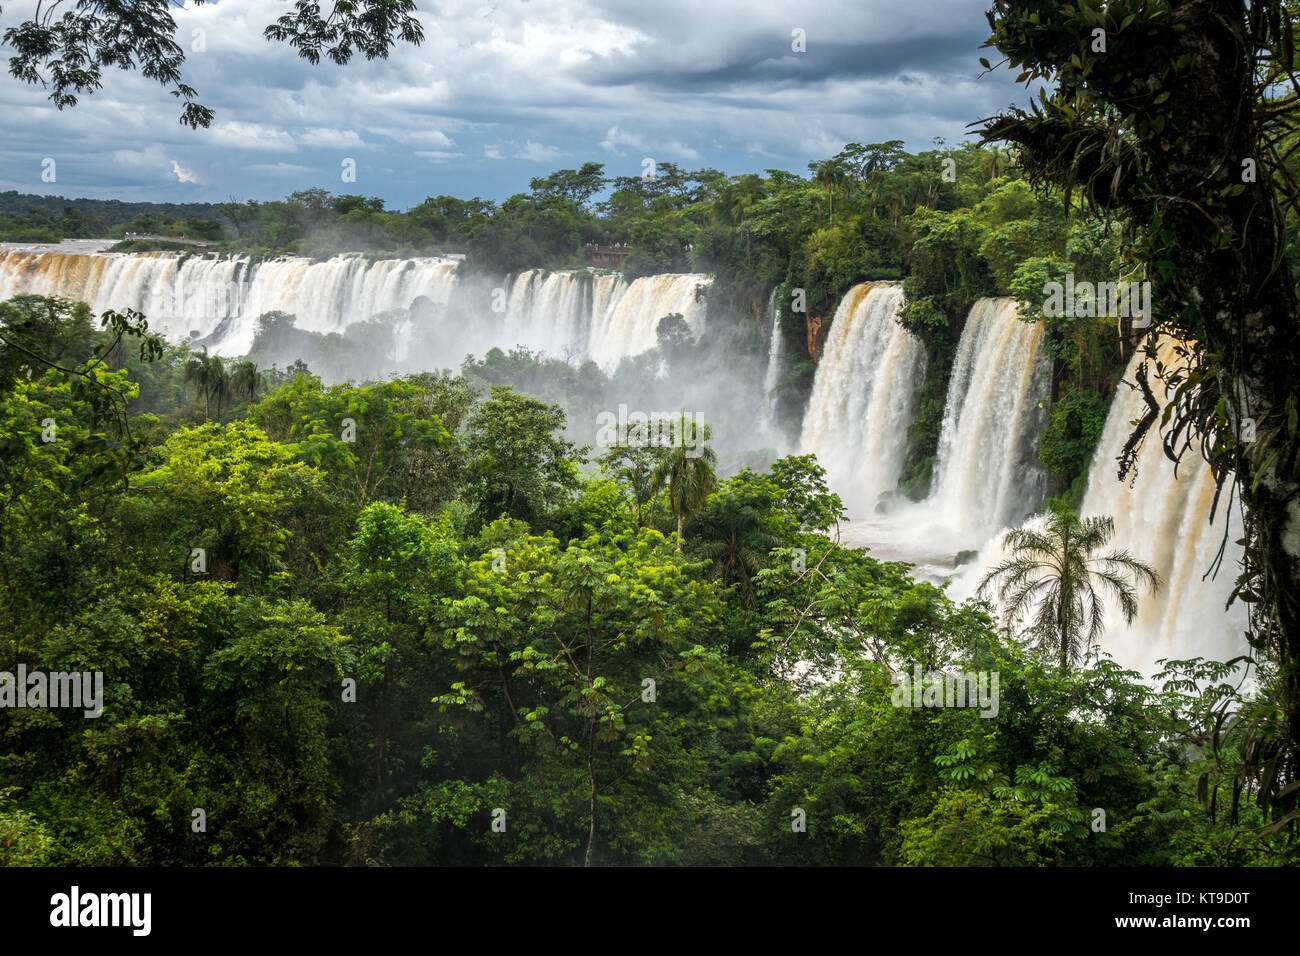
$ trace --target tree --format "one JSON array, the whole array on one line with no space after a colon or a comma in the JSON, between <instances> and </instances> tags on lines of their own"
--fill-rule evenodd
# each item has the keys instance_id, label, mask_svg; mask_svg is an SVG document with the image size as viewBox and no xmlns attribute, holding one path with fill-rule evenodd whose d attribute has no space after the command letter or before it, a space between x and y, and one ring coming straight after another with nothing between
<instances>
[{"instance_id":1,"label":"tree","mask_svg":"<svg viewBox=\"0 0 1300 956\"><path fill-rule=\"evenodd\" d=\"M635 527L639 528L647 524L650 517L647 513L646 505L653 502L654 495L651 491L651 481L657 458L657 449L637 444L618 443L609 448L599 459L601 466L632 496L633 516Z\"/></svg>"},{"instance_id":2,"label":"tree","mask_svg":"<svg viewBox=\"0 0 1300 956\"><path fill-rule=\"evenodd\" d=\"M659 319L656 328L657 347L667 360L669 368L675 367L695 343L690 326L681 313L671 313Z\"/></svg>"},{"instance_id":3,"label":"tree","mask_svg":"<svg viewBox=\"0 0 1300 956\"><path fill-rule=\"evenodd\" d=\"M392 717L406 673L432 662L423 647L426 637L425 621L440 593L450 593L458 558L449 522L445 517L431 523L396 506L374 501L359 514L355 535L347 543L343 569L351 625L349 631L357 645L358 674L362 682L375 686L376 701L367 708L373 712L373 813L380 814L386 774L391 772L387 758Z\"/></svg>"},{"instance_id":4,"label":"tree","mask_svg":"<svg viewBox=\"0 0 1300 956\"><path fill-rule=\"evenodd\" d=\"M1056 652L1062 670L1088 655L1102 634L1104 623L1102 593L1109 592L1117 599L1126 623L1131 623L1138 611L1138 588L1145 584L1154 592L1160 583L1155 570L1123 549L1093 556L1114 535L1114 520L1107 516L1081 517L1064 508L1052 510L1042 528L1027 525L1004 534L1002 544L1011 554L986 574L978 589L981 597L996 583L1008 630L1026 613L1034 614L1026 633L1043 653Z\"/></svg>"},{"instance_id":5,"label":"tree","mask_svg":"<svg viewBox=\"0 0 1300 956\"><path fill-rule=\"evenodd\" d=\"M898 165L907 155L903 148L903 140L891 140L886 142L865 145L854 143L848 144L834 160L865 191L869 204L867 214L868 218L874 217L880 190L885 174Z\"/></svg>"},{"instance_id":6,"label":"tree","mask_svg":"<svg viewBox=\"0 0 1300 956\"><path fill-rule=\"evenodd\" d=\"M34 16L4 30L3 41L16 52L9 61L11 75L27 83L51 87L50 98L59 109L76 106L79 96L102 88L102 68L115 66L128 72L138 67L143 75L159 82L184 103L179 122L196 129L210 126L214 111L196 102L197 91L182 80L183 49L175 40L177 25L170 13L171 0L139 0L130 4L105 0L78 0L75 8L54 17L61 3L38 4ZM286 42L314 66L323 52L334 64L345 65L357 51L368 59L385 58L397 39L417 45L423 40L423 28L413 15L416 0L338 0L326 16L316 0L295 0L295 12L283 15L263 31L267 39Z\"/></svg>"},{"instance_id":7,"label":"tree","mask_svg":"<svg viewBox=\"0 0 1300 956\"><path fill-rule=\"evenodd\" d=\"M762 179L755 174L745 174L736 178L721 190L714 207L721 215L723 221L731 225L740 225L744 224L754 207L766 197L767 191Z\"/></svg>"},{"instance_id":8,"label":"tree","mask_svg":"<svg viewBox=\"0 0 1300 956\"><path fill-rule=\"evenodd\" d=\"M687 747L682 739L724 693L725 681L708 675L722 666L720 655L703 643L716 635L719 607L710 587L692 576L660 532L647 528L606 541L597 535L561 547L554 537L520 534L521 525L502 520L490 526L484 537L502 543L500 567L490 556L470 564L462 598L444 601L433 612L442 648L458 662L464 674L433 702L497 723L502 754L497 765L507 768L510 810L522 836L517 852L524 862L557 862L564 856L593 866L601 841L612 853L636 847L657 855L666 837L688 819L681 807L684 776L663 787L669 768L684 775L695 769L680 761ZM674 708L662 705L661 698L674 699Z\"/></svg>"},{"instance_id":9,"label":"tree","mask_svg":"<svg viewBox=\"0 0 1300 956\"><path fill-rule=\"evenodd\" d=\"M542 519L577 483L576 448L561 436L565 418L561 409L494 384L490 398L471 414L467 427L467 483L476 502L476 511L486 524L501 515L535 521Z\"/></svg>"},{"instance_id":10,"label":"tree","mask_svg":"<svg viewBox=\"0 0 1300 956\"><path fill-rule=\"evenodd\" d=\"M997 0L989 14L991 40L1027 83L1049 86L1030 112L1014 109L985 121L984 138L1016 144L1018 163L1032 184L1076 189L1094 209L1127 222L1154 289L1152 327L1187 342L1180 360L1163 367L1149 362L1139 372L1149 411L1139 422L1118 464L1121 479L1130 472L1138 445L1163 414L1148 378L1156 378L1174 398L1161 431L1168 457L1201 453L1245 505L1245 567L1236 592L1252 606L1252 644L1277 661L1285 722L1292 743L1285 776L1292 780L1300 770L1300 423L1298 308L1289 241L1300 195L1290 164L1300 91L1290 10L1281 0L1244 4L1222 0L1179 0L1153 5L1104 4L1095 0L1073 5ZM1253 442L1243 438L1247 418L1256 431Z\"/></svg>"},{"instance_id":11,"label":"tree","mask_svg":"<svg viewBox=\"0 0 1300 956\"><path fill-rule=\"evenodd\" d=\"M745 495L743 489L729 488L723 493L714 495L691 526L695 551L710 562L710 573L729 587L736 587L746 600L752 602L755 597L753 579L760 570L767 566L769 552L782 543L765 525L761 501L754 500L756 496Z\"/></svg>"},{"instance_id":12,"label":"tree","mask_svg":"<svg viewBox=\"0 0 1300 956\"><path fill-rule=\"evenodd\" d=\"M191 549L201 547L206 551L208 572L217 577L234 581L263 578L281 567L280 557L292 535L285 519L295 504L320 504L317 487L321 477L317 471L293 459L290 449L270 440L261 429L247 421L237 421L225 426L214 423L176 431L160 450L161 464L136 478L135 486L148 500L160 502L153 517L164 531L153 536L152 544L159 549L161 568L180 571L191 566Z\"/></svg>"},{"instance_id":13,"label":"tree","mask_svg":"<svg viewBox=\"0 0 1300 956\"><path fill-rule=\"evenodd\" d=\"M773 482L780 491L779 505L782 511L790 516L802 529L827 533L832 527L838 528L839 522L847 518L841 496L830 491L826 481L826 470L818 464L815 454L786 456L772 463L770 467ZM746 473L742 472L735 480L739 479Z\"/></svg>"},{"instance_id":14,"label":"tree","mask_svg":"<svg viewBox=\"0 0 1300 956\"><path fill-rule=\"evenodd\" d=\"M834 198L837 191L841 191L849 181L849 172L845 162L837 157L823 161L810 163L809 168L814 173L813 180L816 185L826 190L829 198L829 224L834 225Z\"/></svg>"},{"instance_id":15,"label":"tree","mask_svg":"<svg viewBox=\"0 0 1300 956\"><path fill-rule=\"evenodd\" d=\"M254 200L247 200L241 204L233 195L228 202L217 205L217 212L230 222L235 231L236 237L243 237L245 228L256 223L259 216L259 204Z\"/></svg>"},{"instance_id":16,"label":"tree","mask_svg":"<svg viewBox=\"0 0 1300 956\"><path fill-rule=\"evenodd\" d=\"M1010 159L1006 151L995 145L981 155L979 165L981 173L987 172L991 181L1005 174L1010 164Z\"/></svg>"},{"instance_id":17,"label":"tree","mask_svg":"<svg viewBox=\"0 0 1300 956\"><path fill-rule=\"evenodd\" d=\"M230 392L235 396L242 397L250 402L254 401L264 386L264 377L254 362L246 360L236 363L229 373Z\"/></svg>"},{"instance_id":18,"label":"tree","mask_svg":"<svg viewBox=\"0 0 1300 956\"><path fill-rule=\"evenodd\" d=\"M190 359L185 368L184 379L186 383L194 386L197 397L204 399L205 409L205 418L212 418L212 406L216 404L216 416L220 419L222 406L231 396L231 381L229 373L223 360L217 356L209 356L205 350Z\"/></svg>"},{"instance_id":19,"label":"tree","mask_svg":"<svg viewBox=\"0 0 1300 956\"><path fill-rule=\"evenodd\" d=\"M91 347L91 313L87 305L53 297L23 295L0 304L0 390L6 389L21 376L30 380L35 372L55 371L66 379L75 398L88 401L94 408L96 420L109 416L115 418L119 436L125 436L128 451L136 448L127 411L130 396L119 379L104 374L106 357L117 354L127 338L137 338L140 362L153 362L164 355L165 344L161 334L149 332L147 319L135 310L105 311L99 321L109 334L95 347ZM65 351L79 359L77 363L61 362Z\"/></svg>"},{"instance_id":20,"label":"tree","mask_svg":"<svg viewBox=\"0 0 1300 956\"><path fill-rule=\"evenodd\" d=\"M405 379L364 386L338 385L322 390L318 379L310 375L298 375L267 396L253 408L250 417L266 428L277 441L292 442L288 447L303 461L321 470L336 493L360 508L375 499L404 500L430 508L436 503L429 498L445 488L441 449L451 437L430 405L428 393L421 386Z\"/></svg>"},{"instance_id":21,"label":"tree","mask_svg":"<svg viewBox=\"0 0 1300 956\"><path fill-rule=\"evenodd\" d=\"M588 161L577 171L569 169L560 170L544 178L533 178L530 182L530 188L539 198L556 198L573 203L580 208L586 209L590 199L604 187L606 181L603 175L603 164Z\"/></svg>"},{"instance_id":22,"label":"tree","mask_svg":"<svg viewBox=\"0 0 1300 956\"><path fill-rule=\"evenodd\" d=\"M691 425L694 448L687 448L687 421L684 413L673 426L671 447L664 449L651 474L650 491L652 496L667 487L670 508L677 519L677 546L680 551L684 538L684 527L686 520L701 511L716 486L716 453L706 443L711 434L707 426Z\"/></svg>"}]
</instances>

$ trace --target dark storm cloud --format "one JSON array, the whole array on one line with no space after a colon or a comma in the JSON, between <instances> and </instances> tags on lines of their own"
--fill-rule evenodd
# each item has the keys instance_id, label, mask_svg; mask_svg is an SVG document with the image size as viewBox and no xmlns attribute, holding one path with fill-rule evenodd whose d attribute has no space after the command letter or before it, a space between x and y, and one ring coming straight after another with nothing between
<instances>
[{"instance_id":1,"label":"dark storm cloud","mask_svg":"<svg viewBox=\"0 0 1300 956\"><path fill-rule=\"evenodd\" d=\"M600 86L638 85L660 90L689 93L727 90L750 84L760 86L817 85L833 79L849 80L888 77L910 71L935 77L957 73L974 74L980 70L969 37L950 36L893 41L853 42L822 42L816 45L815 54L790 52L773 57L771 40L753 37L724 65L696 71L675 68L647 68L640 56L616 54L574 72L586 82Z\"/></svg>"},{"instance_id":2,"label":"dark storm cloud","mask_svg":"<svg viewBox=\"0 0 1300 956\"><path fill-rule=\"evenodd\" d=\"M101 196L119 193L171 201L277 198L309 186L381 196L399 209L439 192L497 198L525 189L531 177L588 160L604 162L610 175L638 175L645 156L736 173L779 167L800 171L851 141L904 140L910 149L926 149L935 135L958 143L972 120L988 115L1017 95L1006 74L978 77L986 0L824 0L815 4L682 0L445 0L421 12L426 38L421 47L398 46L388 59L313 67L260 34L273 13L264 0L223 0L176 11L179 42L188 49L184 75L216 114L211 130L193 131L178 125L176 103L159 85L136 74L109 71L103 87L72 110L56 111L41 91L0 75L0 104L7 134L0 142L0 189ZM58 184L41 183L41 160L58 159ZM22 15L22 4L3 3L0 27ZM340 180L341 163L355 160L357 183ZM792 30L806 34L806 53L792 52Z\"/></svg>"}]
</instances>

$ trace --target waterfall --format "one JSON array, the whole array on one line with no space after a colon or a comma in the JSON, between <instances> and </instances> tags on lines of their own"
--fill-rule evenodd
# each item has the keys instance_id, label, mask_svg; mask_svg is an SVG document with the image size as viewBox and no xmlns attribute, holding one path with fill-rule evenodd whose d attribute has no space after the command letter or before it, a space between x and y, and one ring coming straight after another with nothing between
<instances>
[{"instance_id":1,"label":"waterfall","mask_svg":"<svg viewBox=\"0 0 1300 956\"><path fill-rule=\"evenodd\" d=\"M403 314L397 327L400 360L420 340L422 361L459 363L467 349L480 353L493 346L508 348L521 345L557 356L590 357L611 373L622 359L656 347L658 320L671 313L681 313L696 336L704 331L705 307L695 292L710 281L705 275L672 274L643 277L629 283L617 274L528 270L506 284L504 321L493 313L495 295L475 285L458 291L457 260L449 258L374 259L346 254L319 262L293 256L255 262L246 256L221 259L165 253L125 254L0 248L0 301L18 294L57 295L86 302L96 311L130 308L145 313L152 327L174 341L192 339L220 355L245 355L253 345L258 315L275 310L295 315L297 328L323 334L342 332L350 324L412 309L409 322ZM455 297L460 324L438 325Z\"/></svg>"},{"instance_id":2,"label":"waterfall","mask_svg":"<svg viewBox=\"0 0 1300 956\"><path fill-rule=\"evenodd\" d=\"M508 293L504 323L504 333L507 341L515 344L533 347L537 344L532 329L533 306L535 299L535 289L543 270L527 270L515 277Z\"/></svg>"},{"instance_id":3,"label":"waterfall","mask_svg":"<svg viewBox=\"0 0 1300 956\"><path fill-rule=\"evenodd\" d=\"M593 314L588 350L588 355L608 373L612 373L624 358L639 354L657 346L657 327L662 318L673 313L681 314L696 337L704 331L705 306L696 293L710 281L708 276L695 274L663 274L638 278L621 290L614 290L603 312Z\"/></svg>"},{"instance_id":4,"label":"waterfall","mask_svg":"<svg viewBox=\"0 0 1300 956\"><path fill-rule=\"evenodd\" d=\"M805 453L815 453L836 488L855 511L873 512L880 494L895 489L905 460L907 433L924 375L925 359L922 344L895 320L903 301L903 290L897 283L862 283L850 289L837 308L824 348L803 422L801 443Z\"/></svg>"},{"instance_id":5,"label":"waterfall","mask_svg":"<svg viewBox=\"0 0 1300 956\"><path fill-rule=\"evenodd\" d=\"M1228 509L1226 488L1212 526L1209 521L1215 481L1195 446L1187 451L1174 478L1174 465L1164 455L1159 433L1154 429L1146 436L1136 458L1136 468L1123 483L1117 479L1117 458L1146 407L1139 391L1131 386L1144 353L1139 352L1131 361L1119 385L1091 463L1085 497L1079 510L1081 517L1111 516L1116 533L1100 553L1121 549L1153 566L1162 580L1157 593L1140 592L1138 613L1131 625L1125 623L1117 603L1108 595L1104 597L1105 630L1099 645L1121 665L1152 677L1159 669L1156 660L1200 657L1224 661L1246 652L1247 611L1243 603L1224 609L1239 571L1242 554L1240 518L1235 508ZM982 577L1008 555L997 535L978 557L953 579L949 594L959 600L973 596ZM1205 578L1223 541L1225 522L1228 530L1224 559L1215 578ZM1168 364L1174 360L1172 341L1159 345L1160 360ZM1041 526L1045 521L1040 515L1024 523Z\"/></svg>"},{"instance_id":6,"label":"waterfall","mask_svg":"<svg viewBox=\"0 0 1300 956\"><path fill-rule=\"evenodd\" d=\"M299 258L284 258L254 263L246 257L219 259L161 254L75 254L13 250L0 252L0 300L19 294L57 295L87 302L96 313L109 309L132 308L145 314L153 328L173 340L196 338L208 344L216 355L245 355L253 345L257 317L270 310L295 314L299 328L320 333L341 332L348 325L409 307L419 295L444 306L450 297L457 263L448 259L370 260L357 256L338 256L321 263Z\"/></svg>"},{"instance_id":7,"label":"waterfall","mask_svg":"<svg viewBox=\"0 0 1300 956\"><path fill-rule=\"evenodd\" d=\"M785 447L785 439L777 423L777 399L776 390L786 371L787 365L779 312L776 306L777 289L773 288L769 300L767 310L771 323L768 359L763 385L762 407L758 423L758 432L763 439L772 442L779 450Z\"/></svg>"},{"instance_id":8,"label":"waterfall","mask_svg":"<svg viewBox=\"0 0 1300 956\"><path fill-rule=\"evenodd\" d=\"M1235 506L1229 510L1226 487L1213 524L1208 523L1215 485L1210 469L1194 446L1185 453L1175 476L1173 463L1166 458L1155 428L1147 435L1136 459L1136 473L1121 483L1116 476L1116 461L1133 429L1132 422L1142 416L1146 406L1138 389L1130 387L1143 354L1139 352L1132 360L1118 389L1093 460L1081 512L1083 516L1110 515L1117 529L1111 544L1155 566L1162 580L1157 594L1143 597L1133 625L1125 625L1113 603L1107 605L1107 634L1101 643L1121 664L1152 673L1156 659L1203 657L1225 661L1246 651L1247 610L1240 601L1224 611L1238 573L1242 554L1240 517ZM1228 534L1223 562L1214 578L1205 578L1224 539L1225 522ZM1158 347L1160 362L1174 363L1174 342L1165 340Z\"/></svg>"},{"instance_id":9,"label":"waterfall","mask_svg":"<svg viewBox=\"0 0 1300 956\"><path fill-rule=\"evenodd\" d=\"M553 355L573 354L579 357L585 356L591 320L590 283L584 282L582 276L568 272L545 272L541 270L529 270L516 277L508 297L505 324L505 342L510 345L521 345Z\"/></svg>"},{"instance_id":10,"label":"waterfall","mask_svg":"<svg viewBox=\"0 0 1300 956\"><path fill-rule=\"evenodd\" d=\"M1050 365L1041 351L1043 324L1021 321L1015 299L987 298L975 302L965 324L950 378L938 450L931 502L933 516L977 547L999 528L1016 524L1039 506L1046 492L1046 474L1037 462L1038 442L1047 419L1046 399L1050 397Z\"/></svg>"}]
</instances>

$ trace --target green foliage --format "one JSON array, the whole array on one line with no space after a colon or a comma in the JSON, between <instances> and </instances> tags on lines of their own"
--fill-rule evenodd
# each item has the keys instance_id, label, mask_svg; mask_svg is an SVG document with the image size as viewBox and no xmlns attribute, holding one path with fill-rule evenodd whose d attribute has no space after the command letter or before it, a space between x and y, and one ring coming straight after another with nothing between
<instances>
[{"instance_id":1,"label":"green foliage","mask_svg":"<svg viewBox=\"0 0 1300 956\"><path fill-rule=\"evenodd\" d=\"M0 866L36 866L44 864L52 843L51 839L35 816L25 811L8 808L0 810ZM0 808L10 803L16 788L8 788L0 794Z\"/></svg>"},{"instance_id":2,"label":"green foliage","mask_svg":"<svg viewBox=\"0 0 1300 956\"><path fill-rule=\"evenodd\" d=\"M837 540L845 510L813 456L787 456L763 469L724 467L708 443L610 447L592 464L580 430L619 394L651 394L662 362L678 376L702 375L704 350L676 316L660 316L658 347L612 374L519 350L467 360L460 372L325 386L300 363L283 373L267 363L291 353L333 379L359 349L374 357L364 376L383 376L397 316L381 316L335 336L314 336L275 312L261 317L253 354L238 364L157 343L140 316L111 316L99 332L84 307L25 298L0 307L0 667L102 670L106 709L99 719L51 709L8 710L0 735L0 863L89 865L496 864L1232 865L1281 863L1298 845L1293 805L1260 787L1258 770L1282 734L1276 677L1242 696L1224 663L1172 662L1158 690L1103 658L1060 668L998 632L988 609ZM928 370L910 440L905 490L920 498L929 486L951 362L967 311L979 296L1012 294L1033 309L1049 276L1124 266L1110 233L1057 197L1028 191L1006 153L969 147L908 154L892 142L850 145L802 177L775 170L735 177L660 163L655 179L608 178L595 162L537 178L504 204L433 196L403 215L370 198L306 190L278 203L226 203L227 248L257 251L467 251L479 272L583 266L586 243L631 242L626 274L689 268L715 274L710 303L734 315L738 361L766 329L772 288L794 353L783 389L793 410L812 377L803 322L830 319L840 296L858 280L906 275L904 324L925 342ZM1107 322L1049 321L1057 400L1039 454L1057 490L1082 480L1121 360ZM1020 579L1062 555L1065 628L1037 635L1069 664L1088 636L1088 589L1125 584L1140 563L1103 554L1104 527L1063 518L1053 530L1013 536ZM998 711L895 706L897 681L914 669L999 674ZM181 216L134 209L154 222L173 235ZM792 290L805 290L808 314L789 313ZM207 810L208 833L191 830L192 808ZM806 812L808 833L790 829L794 809Z\"/></svg>"},{"instance_id":3,"label":"green foliage","mask_svg":"<svg viewBox=\"0 0 1300 956\"><path fill-rule=\"evenodd\" d=\"M541 522L577 484L578 451L573 444L556 434L564 428L564 414L558 408L516 393L508 388L493 386L490 398L476 409L467 422L466 451L466 478L479 520L485 523L502 516Z\"/></svg>"},{"instance_id":4,"label":"green foliage","mask_svg":"<svg viewBox=\"0 0 1300 956\"><path fill-rule=\"evenodd\" d=\"M1081 477L1086 477L1093 453L1104 429L1108 408L1107 403L1091 392L1078 390L1064 395L1053 404L1047 426L1040 441L1039 460L1046 470L1054 489L1067 489Z\"/></svg>"}]
</instances>

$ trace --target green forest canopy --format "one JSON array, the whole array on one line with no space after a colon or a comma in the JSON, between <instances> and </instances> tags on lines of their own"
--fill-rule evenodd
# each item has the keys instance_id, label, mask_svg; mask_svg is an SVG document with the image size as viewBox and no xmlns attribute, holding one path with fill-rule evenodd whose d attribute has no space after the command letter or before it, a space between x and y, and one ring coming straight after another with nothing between
<instances>
[{"instance_id":1,"label":"green forest canopy","mask_svg":"<svg viewBox=\"0 0 1300 956\"><path fill-rule=\"evenodd\" d=\"M0 761L0 861L56 864L525 863L1274 864L1296 845L1294 828L1263 831L1277 811L1242 795L1234 758L1266 700L1241 700L1221 664L1171 663L1165 690L1152 691L1105 659L1063 670L1002 637L985 611L829 537L843 509L812 458L792 458L724 480L690 513L679 552L667 487L646 500L641 463L612 452L592 470L558 434L563 412L506 388L476 389L461 377L428 374L328 389L307 372L231 405L213 422L175 350L143 363L135 352L112 351L114 371L91 357L111 345L83 308L25 298L3 305L5 331L134 398L129 433L83 376L36 368L14 348L0 352L0 496L0 604L5 620L0 661L51 671L103 670L103 716L52 709L6 710ZM999 674L998 712L894 706L897 676L917 668ZM206 812L206 831L192 828L196 807Z\"/></svg>"}]
</instances>

